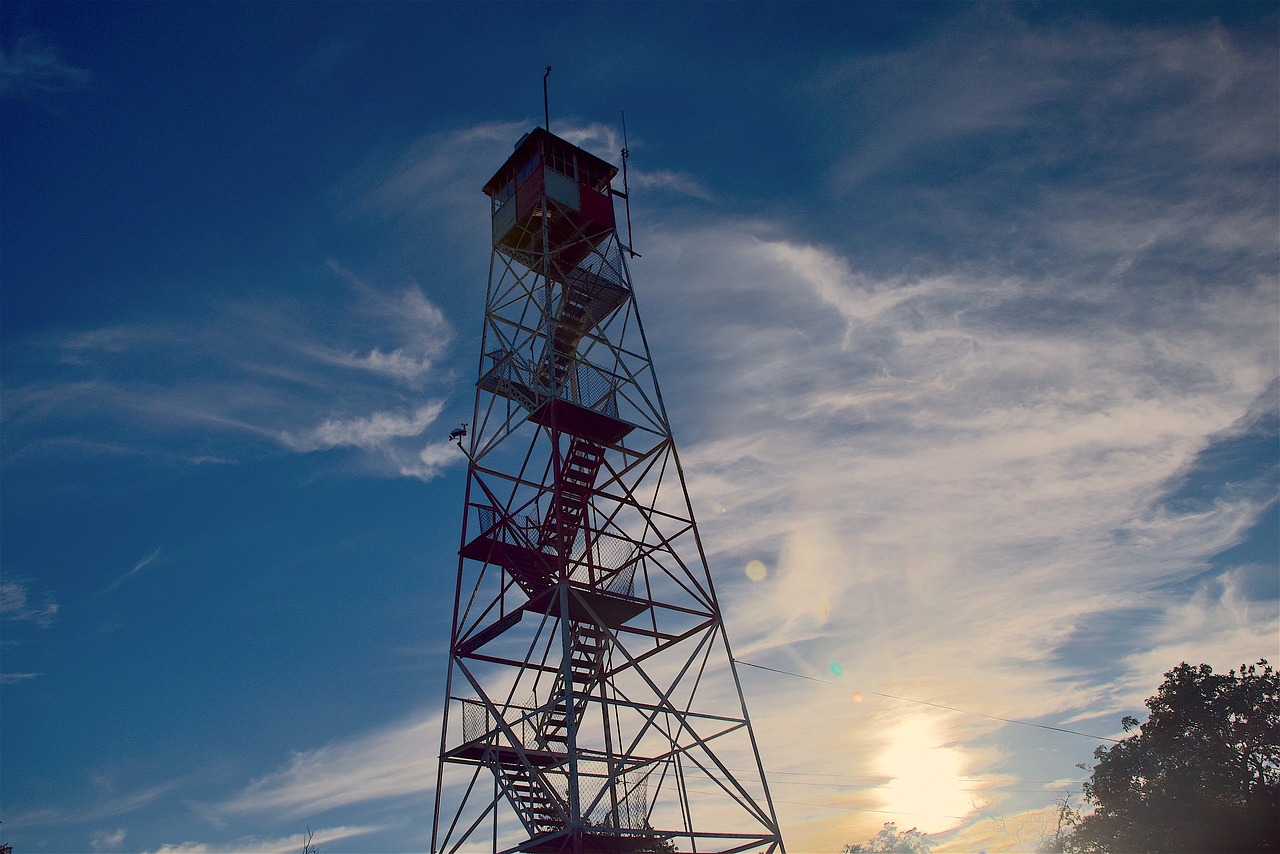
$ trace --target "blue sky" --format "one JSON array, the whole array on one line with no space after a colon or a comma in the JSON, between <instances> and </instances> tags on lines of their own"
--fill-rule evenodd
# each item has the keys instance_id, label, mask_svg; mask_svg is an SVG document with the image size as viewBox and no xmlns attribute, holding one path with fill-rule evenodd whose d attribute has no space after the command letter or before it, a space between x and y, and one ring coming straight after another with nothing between
<instances>
[{"instance_id":1,"label":"blue sky","mask_svg":"<svg viewBox=\"0 0 1280 854\"><path fill-rule=\"evenodd\" d=\"M635 233L633 279L735 651L742 660L823 680L811 682L747 667L740 673L790 851L836 851L891 821L936 833L940 850L1029 850L1060 791L1076 789L1097 740L992 720L1012 719L1111 737L1180 660L1226 668L1280 653L1277 487L1280 385L1277 7L1273 4L476 4L6 4L0 15L0 594L0 821L17 851L298 851L308 826L324 852L426 849L465 469L446 436L471 410L489 251L483 183L542 114L541 70L550 63L552 130L616 162L626 111Z\"/></svg>"}]
</instances>

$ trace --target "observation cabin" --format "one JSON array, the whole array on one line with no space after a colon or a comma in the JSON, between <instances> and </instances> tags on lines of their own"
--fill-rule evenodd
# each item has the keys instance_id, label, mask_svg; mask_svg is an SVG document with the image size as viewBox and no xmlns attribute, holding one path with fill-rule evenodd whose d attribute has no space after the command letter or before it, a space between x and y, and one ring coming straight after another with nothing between
<instances>
[{"instance_id":1,"label":"observation cabin","mask_svg":"<svg viewBox=\"0 0 1280 854\"><path fill-rule=\"evenodd\" d=\"M562 270L574 267L615 230L615 220L610 183L619 170L608 162L538 127L519 140L511 156L483 187L492 204L492 237L494 246L534 266L546 252L554 265ZM544 246L543 219L547 225Z\"/></svg>"}]
</instances>

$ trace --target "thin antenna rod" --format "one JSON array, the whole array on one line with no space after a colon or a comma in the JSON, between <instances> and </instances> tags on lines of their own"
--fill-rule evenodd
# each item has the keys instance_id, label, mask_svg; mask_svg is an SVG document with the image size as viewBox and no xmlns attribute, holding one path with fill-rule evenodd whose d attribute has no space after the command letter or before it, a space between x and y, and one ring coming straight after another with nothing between
<instances>
[{"instance_id":1,"label":"thin antenna rod","mask_svg":"<svg viewBox=\"0 0 1280 854\"><path fill-rule=\"evenodd\" d=\"M552 70L552 66L548 65L545 70L543 82L544 90L544 127L549 133L549 111L548 88L547 79Z\"/></svg>"},{"instance_id":2,"label":"thin antenna rod","mask_svg":"<svg viewBox=\"0 0 1280 854\"><path fill-rule=\"evenodd\" d=\"M639 253L635 252L633 248L633 241L629 202L629 189L627 173L627 165L629 154L625 117L625 111L622 111L622 126L624 137L624 145L621 151L624 187L623 194L627 225L628 239L626 248L631 257L639 257Z\"/></svg>"}]
</instances>

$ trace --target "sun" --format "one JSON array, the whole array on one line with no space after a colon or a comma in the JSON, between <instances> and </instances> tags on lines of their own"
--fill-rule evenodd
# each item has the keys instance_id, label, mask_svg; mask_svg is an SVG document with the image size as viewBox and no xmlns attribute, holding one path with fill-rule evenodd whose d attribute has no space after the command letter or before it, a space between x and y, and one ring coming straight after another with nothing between
<instances>
[{"instance_id":1,"label":"sun","mask_svg":"<svg viewBox=\"0 0 1280 854\"><path fill-rule=\"evenodd\" d=\"M882 791L887 802L884 810L902 814L899 825L914 826L926 833L938 833L955 827L973 810L971 784L962 778L964 759L961 749L945 746L936 725L928 719L919 718L905 721L893 730L890 743L880 758L880 773L892 779Z\"/></svg>"}]
</instances>

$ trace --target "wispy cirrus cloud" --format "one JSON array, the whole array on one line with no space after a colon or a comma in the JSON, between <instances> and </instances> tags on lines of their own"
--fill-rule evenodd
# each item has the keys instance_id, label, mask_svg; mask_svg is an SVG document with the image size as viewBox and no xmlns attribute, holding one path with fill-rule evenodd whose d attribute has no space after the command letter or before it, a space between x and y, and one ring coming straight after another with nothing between
<instances>
[{"instance_id":1,"label":"wispy cirrus cloud","mask_svg":"<svg viewBox=\"0 0 1280 854\"><path fill-rule=\"evenodd\" d=\"M670 281L664 317L649 322L678 436L693 435L682 456L712 562L732 579L721 588L739 656L818 675L835 661L848 684L1021 719L1117 716L1139 705L1163 670L1187 654L1229 660L1266 647L1280 627L1271 602L1244 604L1237 588L1205 588L1186 599L1168 590L1204 573L1212 556L1238 542L1271 500L1264 489L1227 490L1209 507L1171 510L1163 499L1193 459L1248 414L1268 388L1275 371L1274 297L1265 281L1244 282L1198 301L1196 312L1174 323L1133 325L1138 292L1089 290L1079 310L1097 321L1074 318L1052 330L1022 328L1005 316L1050 283L1004 276L876 279L830 251L809 245L754 240L732 228L651 238L648 272L638 264L638 287ZM849 705L848 695L826 686L768 685L756 676L748 688L786 691L786 703L753 705L767 764L793 770L877 767L875 731L891 741L903 709ZM958 775L979 776L998 764L974 742L996 724L946 714L929 725L937 747L959 743ZM1129 624L1104 662L1083 656L1087 637L1116 621ZM840 740L839 748L786 735L797 714ZM909 809L890 792L869 790L843 807ZM790 823L816 822L814 841L830 830L821 818L784 806ZM767 580L749 582L742 569L750 558L765 562ZM1156 604L1141 625L1128 615ZM728 325L718 306L738 306ZM961 823L943 818L934 831Z\"/></svg>"},{"instance_id":2,"label":"wispy cirrus cloud","mask_svg":"<svg viewBox=\"0 0 1280 854\"><path fill-rule=\"evenodd\" d=\"M416 438L437 416L454 377L439 361L449 353L454 331L442 311L413 284L392 290L377 289L335 263L330 265L346 290L318 295L310 305L231 303L151 323L128 323L44 337L18 336L6 342L7 459L11 463L33 455L78 452L138 453L178 461L231 461L245 454L282 449L297 452L343 447L360 449L373 471L394 475L422 449L395 444Z\"/></svg>"},{"instance_id":3,"label":"wispy cirrus cloud","mask_svg":"<svg viewBox=\"0 0 1280 854\"><path fill-rule=\"evenodd\" d=\"M119 850L127 837L127 830L123 828L116 828L112 830L100 830L95 832L90 842L91 851L98 852Z\"/></svg>"},{"instance_id":4,"label":"wispy cirrus cloud","mask_svg":"<svg viewBox=\"0 0 1280 854\"><path fill-rule=\"evenodd\" d=\"M0 684L16 684L37 678L41 674L32 672L25 672L21 673L15 672L13 673L0 673Z\"/></svg>"},{"instance_id":5,"label":"wispy cirrus cloud","mask_svg":"<svg viewBox=\"0 0 1280 854\"><path fill-rule=\"evenodd\" d=\"M714 201L714 196L711 191L696 180L693 176L670 170L631 170L628 177L630 185L642 190L664 190L679 195L706 201Z\"/></svg>"},{"instance_id":6,"label":"wispy cirrus cloud","mask_svg":"<svg viewBox=\"0 0 1280 854\"><path fill-rule=\"evenodd\" d=\"M435 246L471 246L477 272L490 247L482 236L488 233L487 209L480 191L496 164L501 164L511 150L511 143L531 126L525 122L489 122L453 130L430 133L419 139L392 163L371 163L354 175L347 190L354 211L403 222L421 241L423 233Z\"/></svg>"},{"instance_id":7,"label":"wispy cirrus cloud","mask_svg":"<svg viewBox=\"0 0 1280 854\"><path fill-rule=\"evenodd\" d=\"M0 46L0 96L24 97L47 93L61 92L82 88L93 79L89 70L69 64L62 56L60 51L37 34L26 32L7 39L5 44Z\"/></svg>"},{"instance_id":8,"label":"wispy cirrus cloud","mask_svg":"<svg viewBox=\"0 0 1280 854\"><path fill-rule=\"evenodd\" d=\"M216 812L228 816L267 812L290 816L301 816L378 800L407 796L420 796L434 787L436 761L431 745L438 742L440 715L433 711L318 748L294 754L283 768L254 781L236 796L213 807Z\"/></svg>"},{"instance_id":9,"label":"wispy cirrus cloud","mask_svg":"<svg viewBox=\"0 0 1280 854\"><path fill-rule=\"evenodd\" d=\"M385 828L378 826L365 826L355 825L320 828L314 831L273 838L242 836L229 843L217 844L188 841L174 844L165 844L155 850L154 854L234 854L250 851L266 854L292 854L303 849L308 844L318 847L335 843L376 832Z\"/></svg>"},{"instance_id":10,"label":"wispy cirrus cloud","mask_svg":"<svg viewBox=\"0 0 1280 854\"><path fill-rule=\"evenodd\" d=\"M305 452L340 447L355 447L367 449L381 448L392 439L418 436L436 420L443 406L442 402L434 402L423 406L411 413L378 412L368 416L345 420L328 419L303 434L285 433L282 438L285 444L295 450Z\"/></svg>"},{"instance_id":11,"label":"wispy cirrus cloud","mask_svg":"<svg viewBox=\"0 0 1280 854\"><path fill-rule=\"evenodd\" d=\"M426 226L427 237L439 246L466 247L477 263L486 258L491 247L483 237L489 232L488 209L479 190L511 152L512 143L537 125L533 120L490 122L424 135L393 163L369 164L354 177L347 191L358 211L405 219L416 232ZM618 128L599 122L562 121L556 124L555 134L614 163L620 160L621 139ZM647 181L701 199L705 192L691 177L665 170L637 174L636 181Z\"/></svg>"},{"instance_id":12,"label":"wispy cirrus cloud","mask_svg":"<svg viewBox=\"0 0 1280 854\"><path fill-rule=\"evenodd\" d=\"M0 617L13 621L31 623L41 628L50 627L59 611L59 606L50 593L33 595L30 588L31 582L25 579L11 578L0 582Z\"/></svg>"},{"instance_id":13,"label":"wispy cirrus cloud","mask_svg":"<svg viewBox=\"0 0 1280 854\"><path fill-rule=\"evenodd\" d=\"M1189 247L1255 247L1273 233L1275 191L1260 192L1256 171L1275 168L1274 128L1280 112L1266 92L1279 71L1273 47L1210 21L1179 27L1118 26L1065 14L1056 26L1029 26L1011 7L977 7L953 19L942 31L907 49L854 60L831 69L814 87L814 96L837 116L857 117L839 131L849 139L843 156L829 171L835 198L858 203L845 211L849 242L878 263L901 259L908 265L970 263L977 259L1037 273L1064 265L1100 278L1137 260L1175 274L1204 267ZM1274 271L1242 257L1232 266L1268 276ZM912 244L924 238L933 245L921 254Z\"/></svg>"},{"instance_id":14,"label":"wispy cirrus cloud","mask_svg":"<svg viewBox=\"0 0 1280 854\"><path fill-rule=\"evenodd\" d=\"M110 583L106 588L106 592L112 591L144 569L152 564L160 557L162 549L158 546L152 553L144 557L135 563L133 567Z\"/></svg>"},{"instance_id":15,"label":"wispy cirrus cloud","mask_svg":"<svg viewBox=\"0 0 1280 854\"><path fill-rule=\"evenodd\" d=\"M848 689L749 673L744 678L767 768L837 774L878 767L904 743L903 722L938 773L945 753L952 791L980 787L1004 762L994 721L858 695L873 690L1021 720L1069 721L1105 736L1185 656L1227 668L1273 648L1280 615L1247 581L1248 568L1214 568L1215 557L1243 540L1274 499L1275 470L1238 473L1212 487L1212 501L1171 504L1169 497L1223 437L1259 429L1255 411L1274 411L1278 351L1274 190L1275 142L1259 143L1257 80L1275 81L1265 57L1235 45L1214 27L1154 36L1126 59L1123 30L1105 33L1103 54L1086 45L1094 24L1027 36L1008 64L985 52L966 64L953 54L981 50L986 34L886 55L829 91L885 99L832 174L836 198L856 192L860 206L828 242L791 238L778 223L671 218L633 267L690 485L739 657L846 684ZM910 820L934 832L986 821L974 805L913 802L918 785L869 782L818 798L840 816L776 793L791 846L816 848L873 834L878 810L914 814ZM1064 143L1052 134L1068 104L1092 104L1088 122L1104 123L1138 104L1138 128L1087 164L1046 172ZM1200 51L1223 58L1233 74L1202 73L1173 63L1175 101L1156 108L1152 69ZM1058 71L1080 61L1127 81L1107 98L1081 91L1091 76ZM929 62L968 69L937 86ZM1094 745L1079 739L1059 749L1082 761ZM1025 802L994 787L990 796L998 808ZM824 739L796 739L797 718ZM1195 110L1207 110L1215 121L1193 129ZM764 566L762 581L746 577L750 559ZM1218 131L1240 142L1223 151ZM961 157L944 171L937 159Z\"/></svg>"},{"instance_id":16,"label":"wispy cirrus cloud","mask_svg":"<svg viewBox=\"0 0 1280 854\"><path fill-rule=\"evenodd\" d=\"M454 442L443 440L428 444L419 451L416 458L401 462L400 475L408 477L412 477L425 481L432 479L445 467L459 464L462 458Z\"/></svg>"},{"instance_id":17,"label":"wispy cirrus cloud","mask_svg":"<svg viewBox=\"0 0 1280 854\"><path fill-rule=\"evenodd\" d=\"M439 307L427 299L418 287L412 286L391 294L375 290L346 268L330 258L328 267L359 294L363 304L362 311L394 334L403 344L389 351L374 347L362 352L342 352L318 348L308 352L320 360L344 367L368 371L411 383L422 380L432 372L440 358L449 352L454 336L454 330Z\"/></svg>"},{"instance_id":18,"label":"wispy cirrus cloud","mask_svg":"<svg viewBox=\"0 0 1280 854\"><path fill-rule=\"evenodd\" d=\"M110 779L100 778L95 781L102 795L93 802L84 806L62 806L55 808L43 808L13 815L11 819L16 826L31 827L59 823L94 823L130 814L171 796L187 787L196 779L196 775L186 774L139 788L117 793L114 783Z\"/></svg>"}]
</instances>

